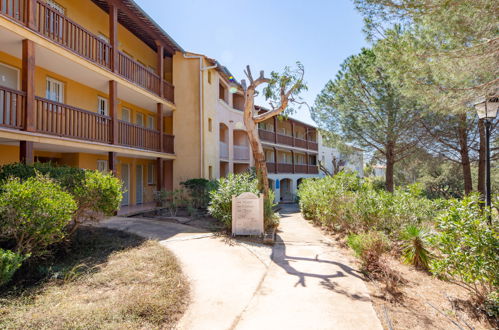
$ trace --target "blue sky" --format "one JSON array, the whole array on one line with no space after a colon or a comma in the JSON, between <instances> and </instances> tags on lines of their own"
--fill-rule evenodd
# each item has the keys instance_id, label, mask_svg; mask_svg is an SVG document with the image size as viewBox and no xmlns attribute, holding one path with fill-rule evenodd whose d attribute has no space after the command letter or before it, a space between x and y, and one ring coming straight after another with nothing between
<instances>
[{"instance_id":1,"label":"blue sky","mask_svg":"<svg viewBox=\"0 0 499 330\"><path fill-rule=\"evenodd\" d=\"M280 70L286 65L292 65L298 60L304 64L306 72L305 79L310 89L301 96L311 105L328 80L334 78L341 64L348 56L359 52L361 48L367 45L362 32L362 19L350 0L190 0L165 1L150 0L135 0L177 42L186 50L203 54L216 59L228 68L238 80L244 78L243 70L248 63L254 72ZM306 108L302 109L292 117L306 122L313 123Z\"/></svg>"}]
</instances>

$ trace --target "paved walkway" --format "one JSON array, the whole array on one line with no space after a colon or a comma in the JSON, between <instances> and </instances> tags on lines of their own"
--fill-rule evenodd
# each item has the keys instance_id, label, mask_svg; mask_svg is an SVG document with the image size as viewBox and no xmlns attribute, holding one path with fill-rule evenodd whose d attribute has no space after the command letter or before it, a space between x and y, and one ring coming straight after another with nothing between
<instances>
[{"instance_id":1,"label":"paved walkway","mask_svg":"<svg viewBox=\"0 0 499 330\"><path fill-rule=\"evenodd\" d=\"M113 218L103 223L108 227L130 231L152 239L157 239L177 255L191 283L191 305L178 325L180 329L370 329L383 329L370 302L366 286L355 270L349 266L348 259L328 243L331 241L302 218L295 206L285 206L282 216L278 242L272 247L235 241L215 236L189 226L145 219Z\"/></svg>"}]
</instances>

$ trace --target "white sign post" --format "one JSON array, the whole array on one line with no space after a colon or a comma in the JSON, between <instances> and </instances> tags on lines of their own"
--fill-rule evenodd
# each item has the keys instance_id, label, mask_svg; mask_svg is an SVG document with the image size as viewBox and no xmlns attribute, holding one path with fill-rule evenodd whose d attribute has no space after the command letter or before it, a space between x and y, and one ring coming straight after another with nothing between
<instances>
[{"instance_id":1,"label":"white sign post","mask_svg":"<svg viewBox=\"0 0 499 330\"><path fill-rule=\"evenodd\" d=\"M241 235L263 235L264 231L264 224L263 195L259 196L249 192L247 192L237 196L232 196L232 236Z\"/></svg>"}]
</instances>

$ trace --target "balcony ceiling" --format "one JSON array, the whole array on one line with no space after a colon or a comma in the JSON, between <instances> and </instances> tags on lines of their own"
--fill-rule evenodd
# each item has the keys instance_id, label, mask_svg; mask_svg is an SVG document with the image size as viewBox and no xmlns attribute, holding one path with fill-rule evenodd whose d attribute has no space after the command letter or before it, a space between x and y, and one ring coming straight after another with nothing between
<instances>
[{"instance_id":1,"label":"balcony ceiling","mask_svg":"<svg viewBox=\"0 0 499 330\"><path fill-rule=\"evenodd\" d=\"M132 0L115 0L119 7L118 14L118 21L155 51L157 48L155 40L159 40L162 41L165 47L165 51L171 56L176 51L183 51L181 47L156 23ZM106 12L109 13L109 0L92 0L94 3Z\"/></svg>"}]
</instances>

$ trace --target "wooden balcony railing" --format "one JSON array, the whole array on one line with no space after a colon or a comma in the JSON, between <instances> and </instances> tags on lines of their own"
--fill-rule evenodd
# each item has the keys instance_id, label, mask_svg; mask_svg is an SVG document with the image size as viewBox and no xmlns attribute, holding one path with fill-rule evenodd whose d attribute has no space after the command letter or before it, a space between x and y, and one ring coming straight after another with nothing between
<instances>
[{"instance_id":1,"label":"wooden balcony railing","mask_svg":"<svg viewBox=\"0 0 499 330\"><path fill-rule=\"evenodd\" d=\"M308 173L311 174L318 174L319 172L318 166L314 165L308 165Z\"/></svg>"},{"instance_id":2,"label":"wooden balcony railing","mask_svg":"<svg viewBox=\"0 0 499 330\"><path fill-rule=\"evenodd\" d=\"M291 136L283 135L281 134L277 134L277 142L278 144L282 144L290 146L293 146L293 137Z\"/></svg>"},{"instance_id":3,"label":"wooden balcony railing","mask_svg":"<svg viewBox=\"0 0 499 330\"><path fill-rule=\"evenodd\" d=\"M260 137L263 141L272 142L272 143L275 142L275 136L274 132L272 132L260 129L259 131L259 135Z\"/></svg>"},{"instance_id":4,"label":"wooden balcony railing","mask_svg":"<svg viewBox=\"0 0 499 330\"><path fill-rule=\"evenodd\" d=\"M109 144L111 143L111 117L103 115L39 97L35 97L33 113L34 119L34 128L36 132L51 135ZM118 144L141 149L174 154L174 136L167 134L160 136L160 132L155 130L128 123L123 121L118 121ZM26 120L25 93L0 86L0 127L4 127L16 129L24 129ZM163 140L163 150L161 150L161 137Z\"/></svg>"},{"instance_id":5,"label":"wooden balcony railing","mask_svg":"<svg viewBox=\"0 0 499 330\"><path fill-rule=\"evenodd\" d=\"M130 147L155 151L160 151L160 132L152 129L147 128L134 124L119 120L118 121L118 144Z\"/></svg>"},{"instance_id":6,"label":"wooden balcony railing","mask_svg":"<svg viewBox=\"0 0 499 330\"><path fill-rule=\"evenodd\" d=\"M283 163L278 163L278 172L281 173L293 173L293 164Z\"/></svg>"},{"instance_id":7,"label":"wooden balcony railing","mask_svg":"<svg viewBox=\"0 0 499 330\"><path fill-rule=\"evenodd\" d=\"M19 91L12 90L5 87L0 87L0 126L5 127L19 129L23 128L25 110L24 93Z\"/></svg>"},{"instance_id":8,"label":"wooden balcony railing","mask_svg":"<svg viewBox=\"0 0 499 330\"><path fill-rule=\"evenodd\" d=\"M249 161L250 159L249 147L248 146L244 146L234 145L234 160L236 160Z\"/></svg>"},{"instance_id":9,"label":"wooden balcony railing","mask_svg":"<svg viewBox=\"0 0 499 330\"><path fill-rule=\"evenodd\" d=\"M176 138L172 135L167 134L163 134L163 149L162 151L166 153L174 154L174 138Z\"/></svg>"},{"instance_id":10,"label":"wooden balcony railing","mask_svg":"<svg viewBox=\"0 0 499 330\"><path fill-rule=\"evenodd\" d=\"M164 95L163 94L164 98L165 98L173 103L175 102L174 97L174 85L167 81L163 81Z\"/></svg>"},{"instance_id":11,"label":"wooden balcony railing","mask_svg":"<svg viewBox=\"0 0 499 330\"><path fill-rule=\"evenodd\" d=\"M144 88L153 92L158 95L160 94L160 77L150 69L144 66L130 57L124 53L118 50L118 73L125 78L131 82L136 84Z\"/></svg>"},{"instance_id":12,"label":"wooden balcony railing","mask_svg":"<svg viewBox=\"0 0 499 330\"><path fill-rule=\"evenodd\" d=\"M307 141L308 145L308 149L317 151L318 149L318 143L317 143L313 141Z\"/></svg>"},{"instance_id":13,"label":"wooden balcony railing","mask_svg":"<svg viewBox=\"0 0 499 330\"><path fill-rule=\"evenodd\" d=\"M307 165L301 164L295 164L295 173L298 173L303 174L308 173Z\"/></svg>"},{"instance_id":14,"label":"wooden balcony railing","mask_svg":"<svg viewBox=\"0 0 499 330\"><path fill-rule=\"evenodd\" d=\"M302 139L296 138L295 139L295 146L300 148L307 149L307 141Z\"/></svg>"},{"instance_id":15,"label":"wooden balcony railing","mask_svg":"<svg viewBox=\"0 0 499 330\"><path fill-rule=\"evenodd\" d=\"M110 143L110 117L85 110L80 109L57 102L52 101L39 97L35 97L35 128L37 132L53 135L80 139L82 140L106 143Z\"/></svg>"},{"instance_id":16,"label":"wooden balcony railing","mask_svg":"<svg viewBox=\"0 0 499 330\"><path fill-rule=\"evenodd\" d=\"M25 23L26 21L26 9L25 0L0 0L0 13L11 18L20 22Z\"/></svg>"},{"instance_id":17,"label":"wooden balcony railing","mask_svg":"<svg viewBox=\"0 0 499 330\"><path fill-rule=\"evenodd\" d=\"M267 162L266 164L268 173L276 173L276 164L272 162Z\"/></svg>"},{"instance_id":18,"label":"wooden balcony railing","mask_svg":"<svg viewBox=\"0 0 499 330\"><path fill-rule=\"evenodd\" d=\"M229 157L229 151L228 144L225 142L221 141L220 140L219 145L220 150L219 155L221 159L228 159Z\"/></svg>"},{"instance_id":19,"label":"wooden balcony railing","mask_svg":"<svg viewBox=\"0 0 499 330\"><path fill-rule=\"evenodd\" d=\"M45 3L41 1L37 1L37 7L36 28L39 33L68 49L83 57L87 58L93 62L110 69L111 45L104 40L95 35L57 11L50 7Z\"/></svg>"},{"instance_id":20,"label":"wooden balcony railing","mask_svg":"<svg viewBox=\"0 0 499 330\"><path fill-rule=\"evenodd\" d=\"M35 0L36 4L36 8L34 11L34 26L29 28L67 49L107 69L111 69L112 47L106 40L92 33L77 23L48 5L43 0ZM133 83L157 95L161 95L161 89L163 89L163 97L169 101L174 102L174 86L165 80L161 85L161 78L151 69L146 67L124 53L118 50L118 65L117 70L118 74ZM0 15L6 16L22 23L28 25L27 0L0 0Z\"/></svg>"}]
</instances>

